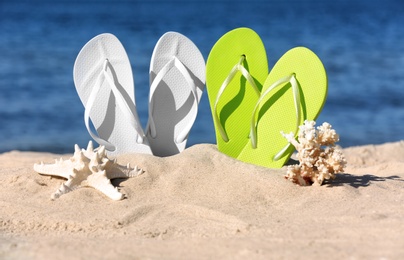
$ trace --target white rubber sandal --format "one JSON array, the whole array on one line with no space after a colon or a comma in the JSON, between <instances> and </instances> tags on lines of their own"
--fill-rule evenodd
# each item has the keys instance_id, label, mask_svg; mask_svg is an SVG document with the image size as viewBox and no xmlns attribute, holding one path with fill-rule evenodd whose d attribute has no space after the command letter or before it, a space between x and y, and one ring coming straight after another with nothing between
<instances>
[{"instance_id":1,"label":"white rubber sandal","mask_svg":"<svg viewBox=\"0 0 404 260\"><path fill-rule=\"evenodd\" d=\"M128 57L124 48L118 39L113 34L100 34L92 39L82 48L75 61L73 73L75 86L79 96L85 108L84 119L87 130L93 139L98 143L105 146L110 156L114 156L126 153L144 153L151 154L150 148L140 123L136 110L133 75ZM90 119L98 134L94 133L90 126Z\"/></svg>"},{"instance_id":2,"label":"white rubber sandal","mask_svg":"<svg viewBox=\"0 0 404 260\"><path fill-rule=\"evenodd\" d=\"M149 141L153 154L159 156L169 156L179 153L185 149L189 133L197 116L199 102L203 92L205 84L205 62L203 56L193 42L186 37L176 32L168 32L160 38L155 47L152 55L150 69L149 117L146 135Z\"/></svg>"}]
</instances>

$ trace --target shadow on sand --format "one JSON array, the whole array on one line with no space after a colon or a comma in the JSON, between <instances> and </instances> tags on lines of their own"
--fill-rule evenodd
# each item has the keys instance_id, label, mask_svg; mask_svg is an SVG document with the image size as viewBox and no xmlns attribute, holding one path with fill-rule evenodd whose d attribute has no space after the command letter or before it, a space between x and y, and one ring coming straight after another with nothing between
<instances>
[{"instance_id":1,"label":"shadow on sand","mask_svg":"<svg viewBox=\"0 0 404 260\"><path fill-rule=\"evenodd\" d=\"M360 176L356 175L352 175L348 173L340 173L342 174L337 174L336 178L331 182L324 183L329 187L347 185L349 185L355 188L363 187L367 187L368 186L373 182L383 182L388 180L399 181L404 182L404 180L399 176L394 176L382 177L369 174L367 174Z\"/></svg>"}]
</instances>

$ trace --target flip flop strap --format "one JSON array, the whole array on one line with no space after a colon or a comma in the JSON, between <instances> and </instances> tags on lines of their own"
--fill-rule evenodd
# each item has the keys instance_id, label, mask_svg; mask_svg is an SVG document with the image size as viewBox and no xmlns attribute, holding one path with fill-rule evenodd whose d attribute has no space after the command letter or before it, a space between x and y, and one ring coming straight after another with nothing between
<instances>
[{"instance_id":1,"label":"flip flop strap","mask_svg":"<svg viewBox=\"0 0 404 260\"><path fill-rule=\"evenodd\" d=\"M129 107L122 94L119 90L116 85L119 84L116 79L111 78L107 71L109 66L113 66L112 65L107 58L104 62L102 70L99 74L88 99L85 108L84 119L86 127L91 137L101 145L105 146L108 150L112 151L115 150L115 146L109 142L101 138L91 130L89 121L90 119L90 113L93 107L98 93L102 85L104 79L106 79L110 88L116 99L116 102L121 111L129 121L132 127L136 130L137 134L137 143L143 143L143 130L135 119L134 115Z\"/></svg>"},{"instance_id":2,"label":"flip flop strap","mask_svg":"<svg viewBox=\"0 0 404 260\"><path fill-rule=\"evenodd\" d=\"M225 130L223 126L220 121L217 111L217 106L220 99L223 93L235 76L237 72L241 72L244 77L249 83L253 88L257 95L258 96L260 96L260 92L258 88L255 83L254 79L248 71L243 65L243 63L245 59L245 55L242 55L239 62L235 65L233 67L224 81L221 86L216 97L215 103L214 106L214 112L213 114L214 120L222 138L225 142L229 142L229 139Z\"/></svg>"},{"instance_id":3,"label":"flip flop strap","mask_svg":"<svg viewBox=\"0 0 404 260\"><path fill-rule=\"evenodd\" d=\"M251 125L251 130L250 135L252 147L255 149L257 146L257 124L256 120L259 106L262 101L272 90L279 86L283 86L286 83L290 83L292 88L296 115L296 127L294 133L295 134L297 133L301 119L300 102L300 97L298 84L294 73L292 75L284 77L278 80L268 87L268 88L260 97L256 104L252 114ZM274 156L275 161L279 160L284 154L291 144L289 143ZM262 87L265 88L265 86Z\"/></svg>"},{"instance_id":4,"label":"flip flop strap","mask_svg":"<svg viewBox=\"0 0 404 260\"><path fill-rule=\"evenodd\" d=\"M156 126L153 118L154 98L154 94L157 88L164 77L173 67L177 68L184 78L192 94L194 99L193 106L196 110L196 113L189 113L192 117L184 127L182 131L175 138L175 142L178 144L183 142L187 138L188 134L192 127L197 115L198 109L198 99L196 91L196 86L194 81L188 70L182 62L175 56L173 56L156 75L150 87L149 104L149 121L147 129L153 139L157 137Z\"/></svg>"}]
</instances>

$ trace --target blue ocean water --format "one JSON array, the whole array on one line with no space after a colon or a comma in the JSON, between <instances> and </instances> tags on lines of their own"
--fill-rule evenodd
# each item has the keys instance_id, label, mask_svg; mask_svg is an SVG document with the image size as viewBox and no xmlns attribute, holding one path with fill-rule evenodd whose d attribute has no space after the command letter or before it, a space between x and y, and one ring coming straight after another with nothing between
<instances>
[{"instance_id":1,"label":"blue ocean water","mask_svg":"<svg viewBox=\"0 0 404 260\"><path fill-rule=\"evenodd\" d=\"M2 0L0 4L0 152L15 150L47 151L60 153L71 152L75 143L84 147L90 138L83 123L83 106L78 97L73 82L72 71L75 58L83 45L95 35L106 32L114 33L125 47L132 64L136 90L136 101L143 126L146 126L149 83L148 71L150 59L155 43L166 31L177 31L187 36L199 47L205 58L216 41L229 30L243 26L252 28L260 35L266 47L270 67L288 50L297 46L305 46L313 50L323 62L328 73L329 91L327 102L317 122L328 121L341 136L340 144L344 147L371 143L376 144L404 139L404 2L400 0L366 1L355 0L343 1L314 0L210 1L206 0L178 1L35 1ZM199 113L188 140L188 146L199 143L215 143L214 130L206 92L201 101Z\"/></svg>"}]
</instances>

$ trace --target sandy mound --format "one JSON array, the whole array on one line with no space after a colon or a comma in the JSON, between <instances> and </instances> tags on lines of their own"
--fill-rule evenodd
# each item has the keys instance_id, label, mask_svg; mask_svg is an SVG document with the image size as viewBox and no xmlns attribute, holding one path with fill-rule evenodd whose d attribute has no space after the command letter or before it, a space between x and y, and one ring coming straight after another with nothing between
<instances>
[{"instance_id":1,"label":"sandy mound","mask_svg":"<svg viewBox=\"0 0 404 260\"><path fill-rule=\"evenodd\" d=\"M145 155L129 155L118 157L118 163L137 165L146 171L142 176L128 179L119 179L112 181L128 198L114 202L92 188L78 189L51 202L50 196L64 180L40 175L33 171L33 164L40 161L51 162L60 155L26 152L11 152L0 155L0 178L3 188L0 192L0 258L11 259L69 259L90 257L123 259L144 258L186 259L195 258L295 258L326 258L339 259L348 257L363 258L397 258L404 256L404 142L375 145L343 149L348 162L346 173L337 175L337 179L320 187L300 187L284 179L285 169L272 170L243 163L219 153L214 145L204 144L196 145L175 156L162 158ZM62 155L66 159L72 155Z\"/></svg>"}]
</instances>

